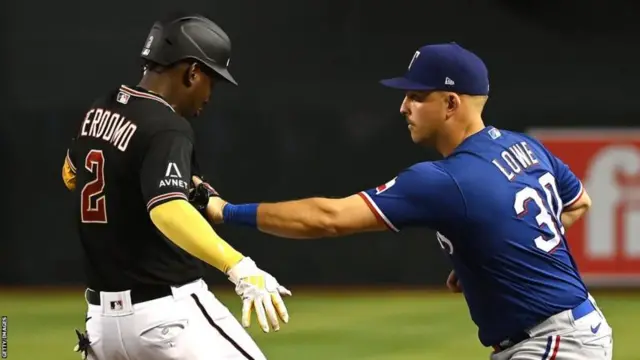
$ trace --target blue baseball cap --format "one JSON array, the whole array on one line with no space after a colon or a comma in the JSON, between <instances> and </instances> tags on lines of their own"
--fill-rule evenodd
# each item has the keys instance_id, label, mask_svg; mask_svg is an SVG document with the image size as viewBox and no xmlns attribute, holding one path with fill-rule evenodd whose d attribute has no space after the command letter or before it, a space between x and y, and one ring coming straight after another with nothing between
<instances>
[{"instance_id":1,"label":"blue baseball cap","mask_svg":"<svg viewBox=\"0 0 640 360\"><path fill-rule=\"evenodd\" d=\"M483 61L475 54L453 42L451 43L425 45L416 51L404 76L382 80L382 84L388 87L407 91L411 90L418 91L449 91L461 94L474 95L488 95L489 89L488 71Z\"/></svg>"}]
</instances>

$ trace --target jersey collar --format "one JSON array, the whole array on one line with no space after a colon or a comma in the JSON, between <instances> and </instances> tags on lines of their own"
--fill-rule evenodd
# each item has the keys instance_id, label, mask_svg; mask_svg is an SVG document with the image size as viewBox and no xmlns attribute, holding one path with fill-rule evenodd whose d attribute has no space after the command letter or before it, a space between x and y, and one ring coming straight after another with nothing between
<instances>
[{"instance_id":1,"label":"jersey collar","mask_svg":"<svg viewBox=\"0 0 640 360\"><path fill-rule=\"evenodd\" d=\"M492 126L485 126L483 129L475 133L463 140L461 144L456 147L448 157L449 157L457 153L462 152L466 150L475 143L479 140L495 139L497 133L497 137L501 137L499 130Z\"/></svg>"},{"instance_id":2,"label":"jersey collar","mask_svg":"<svg viewBox=\"0 0 640 360\"><path fill-rule=\"evenodd\" d=\"M175 113L175 109L165 100L159 95L151 92L147 90L140 87L132 88L125 85L121 85L120 91L130 96L134 97L147 99L159 102L165 105L170 108Z\"/></svg>"}]
</instances>

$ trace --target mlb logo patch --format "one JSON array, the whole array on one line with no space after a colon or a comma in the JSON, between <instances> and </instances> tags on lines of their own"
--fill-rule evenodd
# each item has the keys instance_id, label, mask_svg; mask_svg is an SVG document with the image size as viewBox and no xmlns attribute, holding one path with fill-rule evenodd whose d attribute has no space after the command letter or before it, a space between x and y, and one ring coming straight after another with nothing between
<instances>
[{"instance_id":1,"label":"mlb logo patch","mask_svg":"<svg viewBox=\"0 0 640 360\"><path fill-rule=\"evenodd\" d=\"M127 104L131 96L123 92L119 92L116 101L122 104Z\"/></svg>"},{"instance_id":2,"label":"mlb logo patch","mask_svg":"<svg viewBox=\"0 0 640 360\"><path fill-rule=\"evenodd\" d=\"M123 305L122 301L118 300L119 301L112 301L110 302L110 306L111 310L121 310L123 309Z\"/></svg>"}]
</instances>

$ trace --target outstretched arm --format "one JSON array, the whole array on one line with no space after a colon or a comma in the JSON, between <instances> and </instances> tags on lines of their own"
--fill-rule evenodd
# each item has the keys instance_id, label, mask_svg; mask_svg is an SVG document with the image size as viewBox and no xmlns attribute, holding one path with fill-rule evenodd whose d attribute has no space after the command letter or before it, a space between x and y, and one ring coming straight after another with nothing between
<instances>
[{"instance_id":1,"label":"outstretched arm","mask_svg":"<svg viewBox=\"0 0 640 360\"><path fill-rule=\"evenodd\" d=\"M374 214L360 195L353 195L342 199L314 198L276 203L264 203L257 206L257 227L260 231L281 237L294 238L310 238L342 236L360 232L375 231L381 231L386 230L386 226ZM226 210L222 210L229 217L230 211L236 211L225 206Z\"/></svg>"},{"instance_id":2,"label":"outstretched arm","mask_svg":"<svg viewBox=\"0 0 640 360\"><path fill-rule=\"evenodd\" d=\"M207 208L208 217L214 221L253 227L267 233L282 237L298 239L343 236L349 234L390 229L397 232L404 226L432 226L451 217L452 213L465 210L460 192L450 175L432 163L421 163L406 170L386 184L340 199L321 198L317 197L276 203L244 204L239 205L229 204L217 197L211 198Z\"/></svg>"}]
</instances>

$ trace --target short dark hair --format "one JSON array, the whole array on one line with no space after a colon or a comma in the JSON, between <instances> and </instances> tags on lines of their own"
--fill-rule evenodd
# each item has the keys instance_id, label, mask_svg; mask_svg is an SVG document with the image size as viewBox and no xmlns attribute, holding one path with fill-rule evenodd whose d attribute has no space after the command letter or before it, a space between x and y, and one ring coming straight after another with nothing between
<instances>
[{"instance_id":1,"label":"short dark hair","mask_svg":"<svg viewBox=\"0 0 640 360\"><path fill-rule=\"evenodd\" d=\"M165 67L158 64L152 61L146 60L142 61L142 66L143 72L150 71L158 72L162 72Z\"/></svg>"},{"instance_id":2,"label":"short dark hair","mask_svg":"<svg viewBox=\"0 0 640 360\"><path fill-rule=\"evenodd\" d=\"M184 59L175 63L174 63L167 66L161 65L157 63L150 60L143 60L142 66L143 72L152 71L157 73L161 73L167 70L172 68L177 65L182 63L186 63L190 64L195 63L200 67L201 71L208 75L212 79L217 81L225 79L216 72L211 70L206 65L195 59Z\"/></svg>"}]
</instances>

